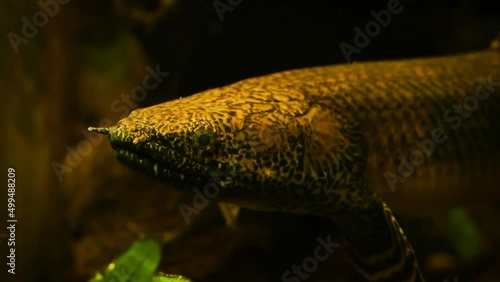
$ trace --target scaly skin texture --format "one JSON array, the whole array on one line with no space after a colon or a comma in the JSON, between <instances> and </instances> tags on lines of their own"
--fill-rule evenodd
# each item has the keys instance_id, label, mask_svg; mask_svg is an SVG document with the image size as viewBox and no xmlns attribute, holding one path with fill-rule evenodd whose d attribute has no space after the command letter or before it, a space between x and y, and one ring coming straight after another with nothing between
<instances>
[{"instance_id":1,"label":"scaly skin texture","mask_svg":"<svg viewBox=\"0 0 500 282\"><path fill-rule=\"evenodd\" d=\"M438 198L458 194L468 188L476 194L492 192L498 170L500 119L500 53L495 49L480 52L435 58L349 64L288 71L245 80L225 87L213 89L185 98L134 111L111 128L92 130L107 134L119 160L129 166L182 189L191 189L212 182L214 175L223 175L216 199L254 209L313 214L332 218L343 231L357 272L367 281L423 281L413 250L390 210L380 197L390 200L396 194L407 194L416 199L425 195ZM421 148L418 144L427 138L431 139L438 136L432 147L428 140L419 158L411 159L415 171L397 170L401 163L400 156L408 160L408 153ZM454 109L453 104L463 104L468 101L467 111Z\"/></svg>"}]
</instances>

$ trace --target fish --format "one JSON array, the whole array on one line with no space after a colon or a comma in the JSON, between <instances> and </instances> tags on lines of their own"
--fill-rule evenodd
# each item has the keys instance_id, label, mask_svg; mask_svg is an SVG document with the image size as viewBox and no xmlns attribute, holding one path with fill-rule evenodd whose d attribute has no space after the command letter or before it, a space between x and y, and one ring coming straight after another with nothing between
<instances>
[{"instance_id":1,"label":"fish","mask_svg":"<svg viewBox=\"0 0 500 282\"><path fill-rule=\"evenodd\" d=\"M410 213L426 210L425 204L451 206L475 199L498 199L497 185L500 171L500 40L495 39L489 49L437 57L350 63L290 70L248 79L135 111L109 128L88 128L92 131L107 135L119 161L134 170L142 172L173 187L187 191L216 181L212 193L217 201L244 208L266 211L308 214L331 218L342 232L355 270L363 281L425 281L415 253L391 209L400 209Z\"/></svg>"}]
</instances>

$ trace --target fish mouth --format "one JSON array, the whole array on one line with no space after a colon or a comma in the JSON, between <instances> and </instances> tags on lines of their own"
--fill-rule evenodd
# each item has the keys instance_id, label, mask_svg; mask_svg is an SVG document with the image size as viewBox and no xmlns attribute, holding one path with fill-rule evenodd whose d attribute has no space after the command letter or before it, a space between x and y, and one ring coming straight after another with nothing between
<instances>
[{"instance_id":1,"label":"fish mouth","mask_svg":"<svg viewBox=\"0 0 500 282\"><path fill-rule=\"evenodd\" d=\"M198 184L210 180L206 173L207 169L206 167L198 163L189 160L174 152L169 152L169 158L167 159L158 155L155 151L150 149L148 150L143 148L139 149L129 144L121 142L116 142L111 144L115 152L116 158L123 164L132 169L143 173L155 179L170 183L193 184ZM177 160L169 162L168 159ZM153 148L156 146L150 146Z\"/></svg>"},{"instance_id":2,"label":"fish mouth","mask_svg":"<svg viewBox=\"0 0 500 282\"><path fill-rule=\"evenodd\" d=\"M107 128L90 128L87 130L102 134L107 135L113 149L114 149L116 158L123 164L131 169L145 174L155 179L170 183L180 183L184 184L191 183L195 184L203 181L208 178L206 171L207 167L188 159L177 153L162 146L157 142L153 140L144 140L138 143L136 134L128 134L124 129L117 125ZM167 151L168 154L162 153Z\"/></svg>"}]
</instances>

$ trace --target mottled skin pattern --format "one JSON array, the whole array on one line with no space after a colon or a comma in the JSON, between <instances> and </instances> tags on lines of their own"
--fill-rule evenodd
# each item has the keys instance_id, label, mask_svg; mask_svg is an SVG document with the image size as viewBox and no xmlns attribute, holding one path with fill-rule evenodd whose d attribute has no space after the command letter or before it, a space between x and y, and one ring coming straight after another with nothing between
<instances>
[{"instance_id":1,"label":"mottled skin pattern","mask_svg":"<svg viewBox=\"0 0 500 282\"><path fill-rule=\"evenodd\" d=\"M497 91L479 102L479 107L455 131L449 128L456 123L443 121L443 113L455 103L463 103L464 98L475 93L479 76L492 79L500 90L500 52L490 50L481 52L437 58L349 64L288 71L245 80L225 87L213 89L185 98L134 111L109 129L91 129L108 135L120 161L129 166L182 189L201 187L212 181L214 174L225 176L220 183L220 192L216 199L254 209L314 214L332 218L343 231L357 271L367 281L423 281L413 250L391 212L379 196L391 191L384 175L385 171L398 172L398 155L405 155L417 148L413 140L429 138L435 128L443 128L449 139L436 147L435 152L404 181L396 183L397 189L409 190L410 195L421 195L422 189L442 192L465 187L478 180L476 171L481 170L481 185L491 188L490 174L498 170L499 144L500 99Z\"/></svg>"}]
</instances>

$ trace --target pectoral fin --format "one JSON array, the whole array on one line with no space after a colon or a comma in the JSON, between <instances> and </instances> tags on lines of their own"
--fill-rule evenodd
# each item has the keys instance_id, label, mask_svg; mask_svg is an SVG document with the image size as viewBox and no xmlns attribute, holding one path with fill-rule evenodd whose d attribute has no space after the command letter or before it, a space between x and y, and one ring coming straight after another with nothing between
<instances>
[{"instance_id":1,"label":"pectoral fin","mask_svg":"<svg viewBox=\"0 0 500 282\"><path fill-rule=\"evenodd\" d=\"M227 203L220 203L219 201L218 205L223 216L224 216L226 223L226 225L230 227L234 227L236 223L240 208L239 206Z\"/></svg>"}]
</instances>

